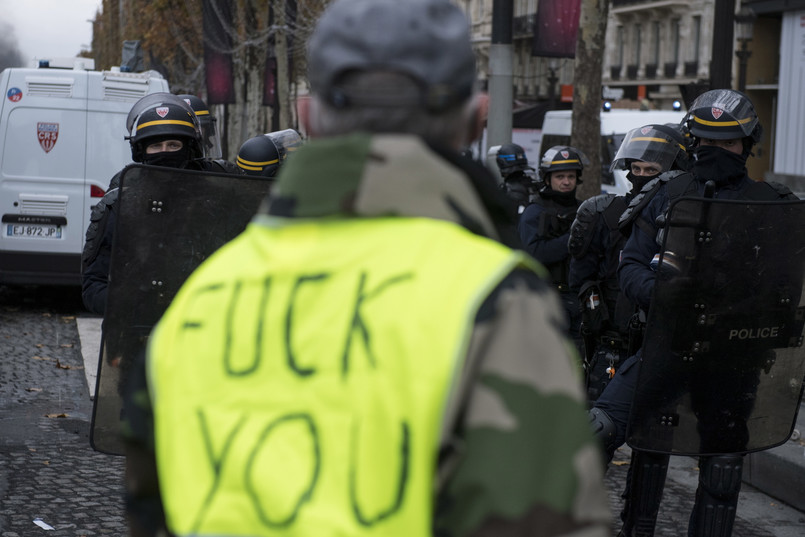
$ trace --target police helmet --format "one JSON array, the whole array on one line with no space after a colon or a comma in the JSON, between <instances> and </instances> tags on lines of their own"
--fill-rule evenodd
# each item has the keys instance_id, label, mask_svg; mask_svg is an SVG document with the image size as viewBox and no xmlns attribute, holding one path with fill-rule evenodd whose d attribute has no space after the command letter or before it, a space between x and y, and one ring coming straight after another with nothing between
<instances>
[{"instance_id":1,"label":"police helmet","mask_svg":"<svg viewBox=\"0 0 805 537\"><path fill-rule=\"evenodd\" d=\"M627 169L632 161L657 162L663 172L673 169L687 170L688 155L684 137L678 129L667 125L651 124L629 131L620 146L610 166L610 171L617 169Z\"/></svg>"},{"instance_id":2,"label":"police helmet","mask_svg":"<svg viewBox=\"0 0 805 537\"><path fill-rule=\"evenodd\" d=\"M188 104L198 118L202 133L203 148L205 157L213 159L221 159L222 153L216 118L212 115L206 103L197 96L189 94L183 94L178 96Z\"/></svg>"},{"instance_id":3,"label":"police helmet","mask_svg":"<svg viewBox=\"0 0 805 537\"><path fill-rule=\"evenodd\" d=\"M705 138L717 140L750 138L752 145L760 141L762 130L757 114L752 103L747 96L738 91L727 89L716 89L704 93L695 99L683 121L692 136L700 139Z\"/></svg>"},{"instance_id":4,"label":"police helmet","mask_svg":"<svg viewBox=\"0 0 805 537\"><path fill-rule=\"evenodd\" d=\"M181 141L188 147L190 160L202 157L203 153L201 146L201 132L198 119L184 101L168 98L149 102L147 107L138 106L138 112L133 119L129 131L130 135L126 138L131 142L132 158L135 162L142 162L148 145L158 139L169 139L174 138Z\"/></svg>"},{"instance_id":5,"label":"police helmet","mask_svg":"<svg viewBox=\"0 0 805 537\"><path fill-rule=\"evenodd\" d=\"M131 134L133 125L136 118L146 109L158 104L167 102L175 104L184 108L191 113L193 113L192 107L185 101L178 96L167 92L155 92L147 95L135 102L128 114L126 122L126 130Z\"/></svg>"},{"instance_id":6,"label":"police helmet","mask_svg":"<svg viewBox=\"0 0 805 537\"><path fill-rule=\"evenodd\" d=\"M274 177L280 166L290 154L301 146L301 138L298 132L293 129L287 129L282 131L258 135L245 141L239 149L237 157L237 166L247 175L267 177Z\"/></svg>"},{"instance_id":7,"label":"police helmet","mask_svg":"<svg viewBox=\"0 0 805 537\"><path fill-rule=\"evenodd\" d=\"M496 162L503 178L517 171L534 170L534 168L528 165L528 161L525 152L524 148L517 144L511 143L501 145L496 154Z\"/></svg>"},{"instance_id":8,"label":"police helmet","mask_svg":"<svg viewBox=\"0 0 805 537\"><path fill-rule=\"evenodd\" d=\"M577 170L577 183L581 183L581 176L585 166L589 166L589 161L585 155L579 150L570 146L553 146L544 153L540 162L539 169L539 177L545 184L549 183L550 174L557 171L572 170Z\"/></svg>"}]
</instances>

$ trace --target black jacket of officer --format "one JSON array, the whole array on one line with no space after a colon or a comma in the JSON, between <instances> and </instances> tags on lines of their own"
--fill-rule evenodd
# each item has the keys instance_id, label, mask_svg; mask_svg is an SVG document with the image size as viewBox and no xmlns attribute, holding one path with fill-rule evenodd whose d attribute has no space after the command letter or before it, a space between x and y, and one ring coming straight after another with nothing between
<instances>
[{"instance_id":1,"label":"black jacket of officer","mask_svg":"<svg viewBox=\"0 0 805 537\"><path fill-rule=\"evenodd\" d=\"M542 184L537 195L532 197L532 202L523 212L519 220L519 233L524 249L545 266L550 273L554 284L562 288L568 284L569 259L568 243L570 229L580 203L576 198L576 186L580 181L586 158L577 149L566 146L554 146L547 150L543 156L539 168L539 174ZM576 178L569 190L564 186L552 187L554 173L575 171Z\"/></svg>"}]
</instances>

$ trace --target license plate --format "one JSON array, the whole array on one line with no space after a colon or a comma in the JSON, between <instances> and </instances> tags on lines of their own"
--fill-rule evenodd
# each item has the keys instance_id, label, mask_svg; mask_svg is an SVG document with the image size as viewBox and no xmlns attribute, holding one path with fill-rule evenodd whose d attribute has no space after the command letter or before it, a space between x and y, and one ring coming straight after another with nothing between
<instances>
[{"instance_id":1,"label":"license plate","mask_svg":"<svg viewBox=\"0 0 805 537\"><path fill-rule=\"evenodd\" d=\"M60 239L62 235L62 231L61 226L49 225L23 224L6 224L6 236L10 237L29 238L54 239Z\"/></svg>"}]
</instances>

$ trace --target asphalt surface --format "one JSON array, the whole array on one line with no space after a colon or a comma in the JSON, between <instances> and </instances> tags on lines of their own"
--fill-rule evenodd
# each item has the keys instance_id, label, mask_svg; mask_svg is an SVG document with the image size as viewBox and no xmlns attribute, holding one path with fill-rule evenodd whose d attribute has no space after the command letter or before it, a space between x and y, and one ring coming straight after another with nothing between
<instances>
[{"instance_id":1,"label":"asphalt surface","mask_svg":"<svg viewBox=\"0 0 805 537\"><path fill-rule=\"evenodd\" d=\"M124 458L95 452L88 443L97 349L99 319L84 312L76 289L46 288L8 289L0 286L0 537L127 535L122 503ZM749 457L733 536L738 537L799 537L805 535L805 506L795 509L797 502L805 503L805 443L793 439L781 447ZM685 535L698 474L695 458L673 457L655 535L661 537ZM628 468L630 452L627 446L619 450L605 477L613 515L613 535L617 534L617 519L621 506L620 494ZM792 499L781 501L787 493Z\"/></svg>"}]
</instances>

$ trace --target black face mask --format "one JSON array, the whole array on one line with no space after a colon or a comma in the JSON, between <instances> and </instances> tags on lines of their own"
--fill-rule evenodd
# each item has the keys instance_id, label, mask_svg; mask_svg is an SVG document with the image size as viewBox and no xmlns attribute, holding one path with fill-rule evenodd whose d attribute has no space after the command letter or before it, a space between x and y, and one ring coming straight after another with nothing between
<instances>
[{"instance_id":1,"label":"black face mask","mask_svg":"<svg viewBox=\"0 0 805 537\"><path fill-rule=\"evenodd\" d=\"M746 176L745 157L717 146L698 146L694 152L695 159L691 171L700 182L714 181L717 186L724 186L738 181Z\"/></svg>"},{"instance_id":2,"label":"black face mask","mask_svg":"<svg viewBox=\"0 0 805 537\"><path fill-rule=\"evenodd\" d=\"M630 192L634 194L641 191L644 186L653 179L657 178L660 174L650 175L634 175L630 169L626 175L627 179L632 183L632 188Z\"/></svg>"},{"instance_id":3,"label":"black face mask","mask_svg":"<svg viewBox=\"0 0 805 537\"><path fill-rule=\"evenodd\" d=\"M149 154L145 154L143 158L143 164L157 166L176 168L184 168L187 164L189 160L189 149L183 146L179 151L162 152Z\"/></svg>"},{"instance_id":4,"label":"black face mask","mask_svg":"<svg viewBox=\"0 0 805 537\"><path fill-rule=\"evenodd\" d=\"M553 200L560 205L569 206L576 202L576 194L577 188L575 188L571 191L567 192L561 192L554 190L547 184L539 191L539 195L544 198Z\"/></svg>"}]
</instances>

